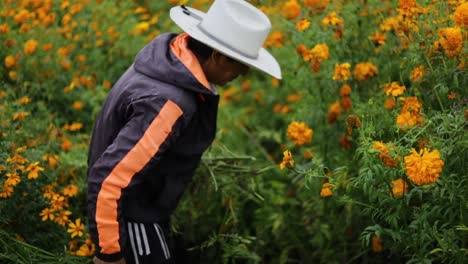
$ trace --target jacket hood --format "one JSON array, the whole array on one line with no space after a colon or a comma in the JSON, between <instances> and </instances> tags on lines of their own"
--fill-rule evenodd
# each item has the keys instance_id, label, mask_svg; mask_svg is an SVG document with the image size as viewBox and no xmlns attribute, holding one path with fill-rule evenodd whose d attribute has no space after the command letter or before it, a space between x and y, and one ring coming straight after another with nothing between
<instances>
[{"instance_id":1,"label":"jacket hood","mask_svg":"<svg viewBox=\"0 0 468 264\"><path fill-rule=\"evenodd\" d=\"M171 41L178 35L174 33L164 33L154 39L141 50L136 56L134 64L134 69L138 72L154 79L177 86L178 87L200 93L209 94L214 94L200 83L184 64L174 55L170 48Z\"/></svg>"}]
</instances>

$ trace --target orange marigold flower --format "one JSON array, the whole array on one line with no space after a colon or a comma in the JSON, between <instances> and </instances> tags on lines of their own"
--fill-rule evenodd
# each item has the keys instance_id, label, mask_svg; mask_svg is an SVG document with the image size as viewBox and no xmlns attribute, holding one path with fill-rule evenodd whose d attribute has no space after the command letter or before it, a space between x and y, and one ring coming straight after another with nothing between
<instances>
[{"instance_id":1,"label":"orange marigold flower","mask_svg":"<svg viewBox=\"0 0 468 264\"><path fill-rule=\"evenodd\" d=\"M438 149L431 152L426 148L423 149L418 152L413 148L411 150L411 154L404 158L405 166L406 173L408 177L414 184L419 185L431 184L437 181L439 177L443 167L444 161L440 159L440 155Z\"/></svg>"},{"instance_id":2,"label":"orange marigold flower","mask_svg":"<svg viewBox=\"0 0 468 264\"><path fill-rule=\"evenodd\" d=\"M333 191L332 193L331 187L334 187L334 185L330 183L324 183L322 186L320 194L321 197L328 197L333 196Z\"/></svg>"},{"instance_id":3,"label":"orange marigold flower","mask_svg":"<svg viewBox=\"0 0 468 264\"><path fill-rule=\"evenodd\" d=\"M400 86L398 82L390 82L392 83L387 83L383 85L383 87L387 96L391 95L394 96L398 96L402 94L403 94L406 89L406 87L404 86Z\"/></svg>"},{"instance_id":4,"label":"orange marigold flower","mask_svg":"<svg viewBox=\"0 0 468 264\"><path fill-rule=\"evenodd\" d=\"M396 122L400 129L405 130L414 127L414 126L422 124L425 120L424 116L420 115L419 113L403 112L404 113L400 113L397 117L397 121Z\"/></svg>"},{"instance_id":5,"label":"orange marigold flower","mask_svg":"<svg viewBox=\"0 0 468 264\"><path fill-rule=\"evenodd\" d=\"M306 19L303 19L299 20L296 24L296 26L295 26L297 30L301 32L302 31L303 31L310 27L310 23L311 24L309 20Z\"/></svg>"},{"instance_id":6,"label":"orange marigold flower","mask_svg":"<svg viewBox=\"0 0 468 264\"><path fill-rule=\"evenodd\" d=\"M379 151L379 155L378 156L384 164L385 166L390 167L396 167L398 164L399 157L398 156L396 160L390 156L391 152L391 151L396 150L396 147L384 143L380 141L376 141L372 144L374 149Z\"/></svg>"},{"instance_id":7,"label":"orange marigold flower","mask_svg":"<svg viewBox=\"0 0 468 264\"><path fill-rule=\"evenodd\" d=\"M299 101L302 99L302 94L300 93L293 93L289 95L286 100L289 103L291 103Z\"/></svg>"},{"instance_id":8,"label":"orange marigold flower","mask_svg":"<svg viewBox=\"0 0 468 264\"><path fill-rule=\"evenodd\" d=\"M281 13L283 17L284 17L289 20L292 20L296 18L300 15L301 11L301 7L297 1L298 0L288 0L284 5Z\"/></svg>"},{"instance_id":9,"label":"orange marigold flower","mask_svg":"<svg viewBox=\"0 0 468 264\"><path fill-rule=\"evenodd\" d=\"M13 81L17 81L17 72L15 71L9 71L8 76L9 74L9 78Z\"/></svg>"},{"instance_id":10,"label":"orange marigold flower","mask_svg":"<svg viewBox=\"0 0 468 264\"><path fill-rule=\"evenodd\" d=\"M287 137L297 146L301 146L311 141L313 134L313 130L308 127L304 122L300 122L294 121L288 125L287 132Z\"/></svg>"},{"instance_id":11,"label":"orange marigold flower","mask_svg":"<svg viewBox=\"0 0 468 264\"><path fill-rule=\"evenodd\" d=\"M377 253L382 251L382 240L381 238L376 236L372 236L371 243L372 241L372 250Z\"/></svg>"},{"instance_id":12,"label":"orange marigold flower","mask_svg":"<svg viewBox=\"0 0 468 264\"><path fill-rule=\"evenodd\" d=\"M351 87L347 84L343 84L341 88L340 89L340 93L339 91L340 96L344 97L345 96L349 96L352 91Z\"/></svg>"},{"instance_id":13,"label":"orange marigold flower","mask_svg":"<svg viewBox=\"0 0 468 264\"><path fill-rule=\"evenodd\" d=\"M352 146L352 145L348 138L350 137L347 135L342 135L339 139L339 140L341 147L342 147L347 150L351 148Z\"/></svg>"},{"instance_id":14,"label":"orange marigold flower","mask_svg":"<svg viewBox=\"0 0 468 264\"><path fill-rule=\"evenodd\" d=\"M448 28L443 28L438 31L439 37L440 37L438 41L445 51L449 57L456 57L462 51L463 47L463 38L460 27L450 27Z\"/></svg>"},{"instance_id":15,"label":"orange marigold flower","mask_svg":"<svg viewBox=\"0 0 468 264\"><path fill-rule=\"evenodd\" d=\"M6 35L10 30L9 25L7 24L1 24L0 27L0 33Z\"/></svg>"},{"instance_id":16,"label":"orange marigold flower","mask_svg":"<svg viewBox=\"0 0 468 264\"><path fill-rule=\"evenodd\" d=\"M335 64L335 67L333 76L332 80L344 81L348 80L351 75L350 67L351 67L350 63L344 63L342 64Z\"/></svg>"},{"instance_id":17,"label":"orange marigold flower","mask_svg":"<svg viewBox=\"0 0 468 264\"><path fill-rule=\"evenodd\" d=\"M20 182L21 182L21 179L18 173L16 172L6 173L7 178L4 183L6 185L14 187L15 186Z\"/></svg>"},{"instance_id":18,"label":"orange marigold flower","mask_svg":"<svg viewBox=\"0 0 468 264\"><path fill-rule=\"evenodd\" d=\"M422 65L419 66L413 69L410 75L410 77L414 82L418 82L423 78L425 71L425 67Z\"/></svg>"},{"instance_id":19,"label":"orange marigold flower","mask_svg":"<svg viewBox=\"0 0 468 264\"><path fill-rule=\"evenodd\" d=\"M31 54L35 52L38 46L38 42L36 40L32 39L29 39L24 45L24 53L27 55Z\"/></svg>"},{"instance_id":20,"label":"orange marigold flower","mask_svg":"<svg viewBox=\"0 0 468 264\"><path fill-rule=\"evenodd\" d=\"M348 96L343 96L340 101L340 105L341 107L344 111L348 111L351 110L352 106L352 101L350 97Z\"/></svg>"},{"instance_id":21,"label":"orange marigold flower","mask_svg":"<svg viewBox=\"0 0 468 264\"><path fill-rule=\"evenodd\" d=\"M16 101L19 103L24 104L28 104L32 101L31 100L28 96L24 96L20 98Z\"/></svg>"},{"instance_id":22,"label":"orange marigold flower","mask_svg":"<svg viewBox=\"0 0 468 264\"><path fill-rule=\"evenodd\" d=\"M456 11L454 13L453 18L456 24L462 27L468 27L468 2L466 2L457 7Z\"/></svg>"},{"instance_id":23,"label":"orange marigold flower","mask_svg":"<svg viewBox=\"0 0 468 264\"><path fill-rule=\"evenodd\" d=\"M269 47L271 46L277 48L281 48L283 45L283 34L281 31L277 30L275 30L268 36L264 44L265 47Z\"/></svg>"},{"instance_id":24,"label":"orange marigold flower","mask_svg":"<svg viewBox=\"0 0 468 264\"><path fill-rule=\"evenodd\" d=\"M84 244L76 251L76 255L84 257L91 256L94 254L95 248L94 244L90 246L86 245L88 244Z\"/></svg>"},{"instance_id":25,"label":"orange marigold flower","mask_svg":"<svg viewBox=\"0 0 468 264\"><path fill-rule=\"evenodd\" d=\"M328 112L327 122L330 124L334 123L341 114L342 109L339 101L336 101L330 105Z\"/></svg>"},{"instance_id":26,"label":"orange marigold flower","mask_svg":"<svg viewBox=\"0 0 468 264\"><path fill-rule=\"evenodd\" d=\"M10 68L16 65L16 60L14 56L10 55L9 55L5 57L4 61L6 68Z\"/></svg>"},{"instance_id":27,"label":"orange marigold flower","mask_svg":"<svg viewBox=\"0 0 468 264\"><path fill-rule=\"evenodd\" d=\"M396 104L395 98L391 97L389 98L385 101L384 106L387 110L391 110L395 108Z\"/></svg>"},{"instance_id":28,"label":"orange marigold flower","mask_svg":"<svg viewBox=\"0 0 468 264\"><path fill-rule=\"evenodd\" d=\"M329 25L336 26L339 28L343 28L344 26L344 22L342 18L338 17L338 16L335 11L326 16L326 17L322 19L321 23L326 29Z\"/></svg>"},{"instance_id":29,"label":"orange marigold flower","mask_svg":"<svg viewBox=\"0 0 468 264\"><path fill-rule=\"evenodd\" d=\"M65 196L72 197L77 195L78 193L78 188L77 186L73 184L70 184L63 189L63 193Z\"/></svg>"},{"instance_id":30,"label":"orange marigold flower","mask_svg":"<svg viewBox=\"0 0 468 264\"><path fill-rule=\"evenodd\" d=\"M360 81L364 81L369 79L373 77L378 73L378 69L376 66L369 62L362 62L364 63L360 63L356 64L353 72L354 76Z\"/></svg>"},{"instance_id":31,"label":"orange marigold flower","mask_svg":"<svg viewBox=\"0 0 468 264\"><path fill-rule=\"evenodd\" d=\"M71 234L71 238L73 238L76 236L80 237L83 236L84 225L81 223L81 219L79 218L77 219L76 219L75 223L71 222L69 223L69 227L67 231L67 232Z\"/></svg>"},{"instance_id":32,"label":"orange marigold flower","mask_svg":"<svg viewBox=\"0 0 468 264\"><path fill-rule=\"evenodd\" d=\"M59 159L59 157L58 155L46 154L42 156L43 161L47 161L50 168L51 167L53 169L55 168Z\"/></svg>"},{"instance_id":33,"label":"orange marigold flower","mask_svg":"<svg viewBox=\"0 0 468 264\"><path fill-rule=\"evenodd\" d=\"M310 52L304 44L299 44L296 48L296 52L302 57L305 62L306 60L306 62L311 60L311 54Z\"/></svg>"},{"instance_id":34,"label":"orange marigold flower","mask_svg":"<svg viewBox=\"0 0 468 264\"><path fill-rule=\"evenodd\" d=\"M386 43L386 36L385 34L378 31L376 31L374 35L368 37L377 47L380 46L385 45Z\"/></svg>"},{"instance_id":35,"label":"orange marigold flower","mask_svg":"<svg viewBox=\"0 0 468 264\"><path fill-rule=\"evenodd\" d=\"M52 220L55 218L54 211L55 213L55 209L53 209L45 208L45 210L44 208L40 214L41 218L42 216L42 221L45 221L49 219Z\"/></svg>"},{"instance_id":36,"label":"orange marigold flower","mask_svg":"<svg viewBox=\"0 0 468 264\"><path fill-rule=\"evenodd\" d=\"M283 159L281 163L279 165L280 169L289 168L294 168L295 166L294 160L292 155L290 151L288 150L287 150L283 152Z\"/></svg>"},{"instance_id":37,"label":"orange marigold flower","mask_svg":"<svg viewBox=\"0 0 468 264\"><path fill-rule=\"evenodd\" d=\"M43 170L45 169L39 166L39 162L34 162L27 167L26 171L29 172L27 177L29 178L27 179L37 179L41 171L45 171Z\"/></svg>"},{"instance_id":38,"label":"orange marigold flower","mask_svg":"<svg viewBox=\"0 0 468 264\"><path fill-rule=\"evenodd\" d=\"M314 46L310 51L311 58L319 62L321 62L328 59L330 55L329 54L329 50L328 46L324 43L322 43Z\"/></svg>"},{"instance_id":39,"label":"orange marigold flower","mask_svg":"<svg viewBox=\"0 0 468 264\"><path fill-rule=\"evenodd\" d=\"M456 93L452 91L452 93L451 91L448 95L448 99L453 100L455 100L457 96L457 94Z\"/></svg>"},{"instance_id":40,"label":"orange marigold flower","mask_svg":"<svg viewBox=\"0 0 468 264\"><path fill-rule=\"evenodd\" d=\"M360 119L357 115L353 114L351 114L346 117L346 126L348 134L351 135L352 131L354 128L358 128L362 126L362 123Z\"/></svg>"},{"instance_id":41,"label":"orange marigold flower","mask_svg":"<svg viewBox=\"0 0 468 264\"><path fill-rule=\"evenodd\" d=\"M417 97L409 97L405 98L400 98L400 100L404 101L404 104L401 110L402 113L407 112L416 113L420 113L422 109L422 105L419 101Z\"/></svg>"},{"instance_id":42,"label":"orange marigold flower","mask_svg":"<svg viewBox=\"0 0 468 264\"><path fill-rule=\"evenodd\" d=\"M68 216L72 214L71 211L67 210L61 210L56 216L56 217L54 221L55 222L62 226L64 226L70 222Z\"/></svg>"},{"instance_id":43,"label":"orange marigold flower","mask_svg":"<svg viewBox=\"0 0 468 264\"><path fill-rule=\"evenodd\" d=\"M409 187L407 182L403 179L402 178L398 178L397 180L392 181L392 192L393 196L398 198L403 196L404 193L408 192Z\"/></svg>"},{"instance_id":44,"label":"orange marigold flower","mask_svg":"<svg viewBox=\"0 0 468 264\"><path fill-rule=\"evenodd\" d=\"M304 157L304 159L308 160L312 159L313 155L313 151L310 149L306 149L308 150L305 150L303 155Z\"/></svg>"},{"instance_id":45,"label":"orange marigold flower","mask_svg":"<svg viewBox=\"0 0 468 264\"><path fill-rule=\"evenodd\" d=\"M72 104L74 105L72 106L74 110L79 111L83 109L83 103L80 101L76 101Z\"/></svg>"},{"instance_id":46,"label":"orange marigold flower","mask_svg":"<svg viewBox=\"0 0 468 264\"><path fill-rule=\"evenodd\" d=\"M61 149L66 152L70 151L73 145L71 141L68 139L64 137L62 140Z\"/></svg>"},{"instance_id":47,"label":"orange marigold flower","mask_svg":"<svg viewBox=\"0 0 468 264\"><path fill-rule=\"evenodd\" d=\"M330 0L302 0L303 4L309 7L321 10L325 9L329 4L330 2Z\"/></svg>"},{"instance_id":48,"label":"orange marigold flower","mask_svg":"<svg viewBox=\"0 0 468 264\"><path fill-rule=\"evenodd\" d=\"M18 120L19 122L23 122L26 117L30 115L29 112L18 112L13 114L13 120Z\"/></svg>"}]
</instances>

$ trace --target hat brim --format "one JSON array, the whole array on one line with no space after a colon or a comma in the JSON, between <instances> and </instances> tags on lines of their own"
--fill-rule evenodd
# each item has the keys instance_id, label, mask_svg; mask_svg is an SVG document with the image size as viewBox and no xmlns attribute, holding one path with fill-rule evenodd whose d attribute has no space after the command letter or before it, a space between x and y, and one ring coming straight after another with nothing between
<instances>
[{"instance_id":1,"label":"hat brim","mask_svg":"<svg viewBox=\"0 0 468 264\"><path fill-rule=\"evenodd\" d=\"M205 13L194 8L177 6L170 9L170 17L182 30L195 39L220 52L232 58L266 73L278 79L282 79L280 66L276 60L266 49L262 48L259 50L258 57L254 58L248 57L224 45L203 32L198 26L198 25L204 17ZM188 13L184 8L188 9Z\"/></svg>"}]
</instances>

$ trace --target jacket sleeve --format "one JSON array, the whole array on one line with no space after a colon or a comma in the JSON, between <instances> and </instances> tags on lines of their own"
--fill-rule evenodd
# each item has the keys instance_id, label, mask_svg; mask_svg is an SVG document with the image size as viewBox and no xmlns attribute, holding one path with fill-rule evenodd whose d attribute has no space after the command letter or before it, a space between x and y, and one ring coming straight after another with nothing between
<instances>
[{"instance_id":1,"label":"jacket sleeve","mask_svg":"<svg viewBox=\"0 0 468 264\"><path fill-rule=\"evenodd\" d=\"M184 113L180 107L172 101L152 98L144 98L131 103L128 110L130 117L113 142L92 166L89 170L88 177L88 205L89 229L97 250L96 257L106 261L114 261L122 258L121 247L122 237L126 237L124 225L121 217L121 207L119 203L123 190L129 185L133 177L149 164L151 165L157 163L161 156L180 133L183 121L182 117Z\"/></svg>"}]
</instances>

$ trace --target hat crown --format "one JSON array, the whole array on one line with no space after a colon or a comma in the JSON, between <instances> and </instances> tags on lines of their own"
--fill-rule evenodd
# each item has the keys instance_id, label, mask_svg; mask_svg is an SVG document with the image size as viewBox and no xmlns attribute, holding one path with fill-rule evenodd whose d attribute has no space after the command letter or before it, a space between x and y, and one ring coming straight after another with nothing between
<instances>
[{"instance_id":1,"label":"hat crown","mask_svg":"<svg viewBox=\"0 0 468 264\"><path fill-rule=\"evenodd\" d=\"M271 23L267 16L262 12L244 0L216 0L214 2L199 25L201 30L226 46L247 57L256 58L271 28Z\"/></svg>"}]
</instances>

